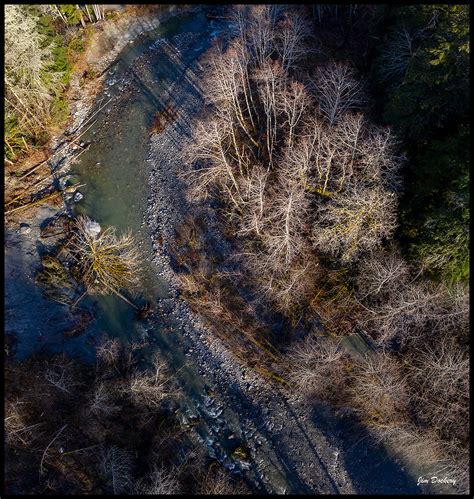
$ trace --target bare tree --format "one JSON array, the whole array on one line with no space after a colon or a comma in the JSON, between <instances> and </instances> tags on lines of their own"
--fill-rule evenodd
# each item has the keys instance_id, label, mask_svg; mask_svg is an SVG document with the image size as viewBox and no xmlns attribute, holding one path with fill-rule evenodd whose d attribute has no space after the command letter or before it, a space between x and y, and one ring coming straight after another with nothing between
<instances>
[{"instance_id":1,"label":"bare tree","mask_svg":"<svg viewBox=\"0 0 474 499\"><path fill-rule=\"evenodd\" d=\"M115 446L102 448L100 456L100 468L108 484L111 488L113 494L127 493L132 489L133 483L131 470L133 461L129 453Z\"/></svg>"},{"instance_id":2,"label":"bare tree","mask_svg":"<svg viewBox=\"0 0 474 499\"><path fill-rule=\"evenodd\" d=\"M374 189L358 188L333 196L328 203L321 203L318 207L318 217L313 229L313 240L317 248L324 252L337 256L344 262L349 262L358 259L363 252L377 247L383 239L391 236L396 227L396 199L393 193L387 193L380 189Z\"/></svg>"},{"instance_id":3,"label":"bare tree","mask_svg":"<svg viewBox=\"0 0 474 499\"><path fill-rule=\"evenodd\" d=\"M262 273L257 281L268 298L277 304L277 309L289 315L295 308L300 308L306 304L311 298L314 293L315 287L315 283L320 277L320 270L318 261L311 258L310 253L306 256L293 261L291 265L279 270L273 270L269 275Z\"/></svg>"},{"instance_id":4,"label":"bare tree","mask_svg":"<svg viewBox=\"0 0 474 499\"><path fill-rule=\"evenodd\" d=\"M241 216L240 225L238 232L239 235L244 235L255 234L261 237L264 223L264 216L266 213L266 208L268 201L267 184L269 176L268 171L258 164L254 166L248 178L242 179L240 189L244 203Z\"/></svg>"},{"instance_id":5,"label":"bare tree","mask_svg":"<svg viewBox=\"0 0 474 499\"><path fill-rule=\"evenodd\" d=\"M405 75L409 63L413 56L415 51L413 35L409 32L405 26L400 26L390 34L388 41L383 47L380 57L380 62L377 67L381 80L389 82L396 81L402 81Z\"/></svg>"},{"instance_id":6,"label":"bare tree","mask_svg":"<svg viewBox=\"0 0 474 499\"><path fill-rule=\"evenodd\" d=\"M361 156L359 175L363 179L373 185L380 185L392 192L398 192L402 190L402 179L399 172L401 166L406 159L403 153L397 152L398 143L395 139L390 129L367 124L366 129L366 140L359 143L359 148L357 151Z\"/></svg>"},{"instance_id":7,"label":"bare tree","mask_svg":"<svg viewBox=\"0 0 474 499\"><path fill-rule=\"evenodd\" d=\"M343 352L339 345L339 341L329 337L314 338L310 337L303 343L295 347L289 352L289 356L291 367L290 379L296 389L296 393L300 393L306 396L312 396L334 400L340 397L342 388L344 384L346 377L343 358Z\"/></svg>"},{"instance_id":8,"label":"bare tree","mask_svg":"<svg viewBox=\"0 0 474 499\"><path fill-rule=\"evenodd\" d=\"M254 5L252 6L237 6L232 15L234 31L243 42L253 59L261 66L274 50L274 39L275 28L282 10L280 5Z\"/></svg>"},{"instance_id":9,"label":"bare tree","mask_svg":"<svg viewBox=\"0 0 474 499\"><path fill-rule=\"evenodd\" d=\"M456 331L459 338L467 338L469 333L470 319L470 299L469 286L465 283L459 282L448 288L445 288L444 296L442 301L445 308L445 312L440 318L439 325L442 330L449 334L452 331Z\"/></svg>"},{"instance_id":10,"label":"bare tree","mask_svg":"<svg viewBox=\"0 0 474 499\"><path fill-rule=\"evenodd\" d=\"M271 205L269 204L263 219L264 231L262 235L262 239L267 249L269 260L274 262L274 266L291 264L295 257L301 255L306 243L304 236L307 225L307 219L309 211L309 201L306 193L301 187L298 181L283 174L273 187L271 198Z\"/></svg>"},{"instance_id":11,"label":"bare tree","mask_svg":"<svg viewBox=\"0 0 474 499\"><path fill-rule=\"evenodd\" d=\"M316 75L313 84L316 91L321 112L331 125L335 123L349 110L360 107L364 100L362 82L355 77L355 72L348 66L340 63L332 62L325 66L319 67L316 71Z\"/></svg>"},{"instance_id":12,"label":"bare tree","mask_svg":"<svg viewBox=\"0 0 474 499\"><path fill-rule=\"evenodd\" d=\"M356 281L358 298L363 300L370 297L373 298L390 294L399 290L407 284L410 276L409 268L404 259L400 256L399 252L394 249L387 251L380 250L372 252L360 260L357 269L357 274Z\"/></svg>"},{"instance_id":13,"label":"bare tree","mask_svg":"<svg viewBox=\"0 0 474 499\"><path fill-rule=\"evenodd\" d=\"M73 233L67 244L67 249L74 262L74 272L80 282L84 284L87 292L94 294L103 294L114 293L136 308L130 301L120 294L121 289L135 290L140 281L140 253L130 232L117 237L115 228L109 227L103 231L99 225L86 216L79 216L74 222Z\"/></svg>"},{"instance_id":14,"label":"bare tree","mask_svg":"<svg viewBox=\"0 0 474 499\"><path fill-rule=\"evenodd\" d=\"M91 413L97 416L108 416L114 413L118 408L114 403L113 398L109 392L110 388L103 382L99 382L92 393L91 399L91 403L89 409Z\"/></svg>"},{"instance_id":15,"label":"bare tree","mask_svg":"<svg viewBox=\"0 0 474 499\"><path fill-rule=\"evenodd\" d=\"M116 365L119 359L122 352L121 342L116 338L112 339L107 339L100 344L97 348L96 354L99 361L107 365Z\"/></svg>"},{"instance_id":16,"label":"bare tree","mask_svg":"<svg viewBox=\"0 0 474 499\"><path fill-rule=\"evenodd\" d=\"M281 88L285 72L279 62L268 59L263 65L254 71L253 77L257 85L258 93L263 113L266 119L265 128L265 139L268 156L268 168L270 169L273 165L274 152L278 143L278 130L281 124L279 122L280 106L277 107L277 96L282 94Z\"/></svg>"},{"instance_id":17,"label":"bare tree","mask_svg":"<svg viewBox=\"0 0 474 499\"><path fill-rule=\"evenodd\" d=\"M176 469L167 469L161 468L154 464L151 472L143 479L141 479L137 485L137 493L145 495L162 495L181 494L181 486L178 479L178 473Z\"/></svg>"},{"instance_id":18,"label":"bare tree","mask_svg":"<svg viewBox=\"0 0 474 499\"><path fill-rule=\"evenodd\" d=\"M71 394L73 389L77 384L74 378L74 375L72 371L73 367L73 363L64 357L58 360L58 361L47 367L44 373L44 378L48 383L64 393Z\"/></svg>"},{"instance_id":19,"label":"bare tree","mask_svg":"<svg viewBox=\"0 0 474 499\"><path fill-rule=\"evenodd\" d=\"M291 81L288 86L284 87L278 92L276 106L281 109L285 118L285 124L287 127L287 137L284 137L290 149L298 126L301 122L308 108L312 105L312 100L304 84L295 81Z\"/></svg>"},{"instance_id":20,"label":"bare tree","mask_svg":"<svg viewBox=\"0 0 474 499\"><path fill-rule=\"evenodd\" d=\"M304 41L309 35L310 31L308 25L303 18L297 15L285 13L282 20L278 25L276 47L281 60L283 69L287 72L295 67L301 58L308 53L308 47L305 46Z\"/></svg>"},{"instance_id":21,"label":"bare tree","mask_svg":"<svg viewBox=\"0 0 474 499\"><path fill-rule=\"evenodd\" d=\"M172 381L172 378L167 368L165 361L157 353L153 360L153 367L150 372L144 371L137 371L131 376L128 390L132 399L136 404L144 406L151 409L155 409L161 406L164 399L178 392Z\"/></svg>"},{"instance_id":22,"label":"bare tree","mask_svg":"<svg viewBox=\"0 0 474 499\"><path fill-rule=\"evenodd\" d=\"M373 357L366 356L364 360L357 363L351 373L352 379L349 390L352 404L356 407L371 426L384 426L388 423L392 426L396 421L398 425L408 419L408 409L410 398L410 392L405 379L395 359L386 354L379 354Z\"/></svg>"},{"instance_id":23,"label":"bare tree","mask_svg":"<svg viewBox=\"0 0 474 499\"><path fill-rule=\"evenodd\" d=\"M220 120L214 120L205 125L200 125L197 131L196 139L190 153L193 154L194 160L199 160L205 162L202 167L190 173L192 186L194 184L194 191L198 196L207 195L211 187L217 186L222 189L228 200L236 209L240 209L243 202L241 195L237 176L238 172L234 167L234 162L228 153L232 146L229 128L226 124Z\"/></svg>"}]
</instances>

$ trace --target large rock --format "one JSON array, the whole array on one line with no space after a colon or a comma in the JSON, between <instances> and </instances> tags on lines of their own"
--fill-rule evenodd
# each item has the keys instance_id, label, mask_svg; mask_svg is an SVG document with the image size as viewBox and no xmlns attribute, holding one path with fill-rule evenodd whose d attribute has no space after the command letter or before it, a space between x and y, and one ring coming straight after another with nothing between
<instances>
[{"instance_id":1,"label":"large rock","mask_svg":"<svg viewBox=\"0 0 474 499\"><path fill-rule=\"evenodd\" d=\"M86 231L94 238L98 236L99 235L101 231L101 227L99 223L95 221L91 220L92 221L87 222L85 226Z\"/></svg>"},{"instance_id":2,"label":"large rock","mask_svg":"<svg viewBox=\"0 0 474 499\"><path fill-rule=\"evenodd\" d=\"M27 234L31 232L31 227L26 223L21 223L20 227L18 231L21 235Z\"/></svg>"},{"instance_id":3,"label":"large rock","mask_svg":"<svg viewBox=\"0 0 474 499\"><path fill-rule=\"evenodd\" d=\"M79 191L74 194L73 201L77 203L77 202L81 201L84 197L84 195ZM100 228L99 231L100 233Z\"/></svg>"}]
</instances>

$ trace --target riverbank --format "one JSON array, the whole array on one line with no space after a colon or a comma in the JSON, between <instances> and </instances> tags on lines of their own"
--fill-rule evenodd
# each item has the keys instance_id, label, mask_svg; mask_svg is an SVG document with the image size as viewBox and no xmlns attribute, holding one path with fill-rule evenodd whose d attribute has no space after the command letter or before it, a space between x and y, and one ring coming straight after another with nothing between
<instances>
[{"instance_id":1,"label":"riverbank","mask_svg":"<svg viewBox=\"0 0 474 499\"><path fill-rule=\"evenodd\" d=\"M239 436L249 448L249 463L242 463L231 458L223 450L218 428L214 432L211 424L207 442L210 450L230 469L237 469L265 492L282 493L381 493L401 491L420 492L411 479L379 448L368 443L364 430L344 411L337 413L329 407L320 407L317 413L302 399L289 399L285 393L254 372L241 366L233 354L180 297L180 283L173 269L173 249L177 229L183 224L190 209L184 194L185 189L180 179L184 162L182 154L190 140L195 118L204 108L199 86L201 71L198 61L185 70L180 87L173 89L173 105L177 112L175 119L165 130L150 139L150 176L151 196L148 206L147 222L152 234L154 261L161 277L170 284L170 297L159 301L155 321L170 317L177 322L188 344L186 354L197 366L200 374L214 393L208 402L218 416L225 410L233 409L238 415L241 432ZM375 461L380 462L380 479L375 483L366 475ZM203 223L215 227L212 210L208 209ZM360 456L355 457L350 447L357 442L357 438L363 438L363 443L357 443ZM227 243L214 229L214 237L218 238L222 247Z\"/></svg>"},{"instance_id":2,"label":"riverbank","mask_svg":"<svg viewBox=\"0 0 474 499\"><path fill-rule=\"evenodd\" d=\"M38 185L38 199L46 193L55 192L56 196L39 202L33 206L12 212L5 217L5 294L6 334L20 358L24 358L36 351L43 349L54 351L63 350L71 354L83 353L86 359L93 359L93 354L87 354L95 340L92 332L72 338L65 333L74 328L77 321L77 314L71 313L68 307L45 297L35 281L36 272L41 266L41 257L56 244L58 237L41 238L41 232L45 226L62 215L71 214L74 204L82 199L82 194L69 186L76 183L70 175L74 161L87 150L88 145L80 135L94 124L96 117L107 112L107 99L97 100L109 75L105 69L112 67L124 47L177 13L175 8L155 9L152 17L149 12L140 13L131 8L132 14L126 12L95 25L85 50L75 67L67 94L69 106L69 117L64 130L58 131L42 149L33 152L31 156L6 167L5 172L5 198L7 202L17 196L23 188L21 182L29 186ZM6 211L17 206L14 202L6 206ZM103 52L107 46L112 46L113 50ZM42 183L45 178L50 184Z\"/></svg>"}]
</instances>

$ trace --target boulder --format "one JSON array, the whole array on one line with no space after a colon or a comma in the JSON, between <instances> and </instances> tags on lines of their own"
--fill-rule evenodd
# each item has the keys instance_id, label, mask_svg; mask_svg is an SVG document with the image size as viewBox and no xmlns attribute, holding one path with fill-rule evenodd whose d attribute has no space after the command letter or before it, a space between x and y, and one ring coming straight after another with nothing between
<instances>
[{"instance_id":1,"label":"boulder","mask_svg":"<svg viewBox=\"0 0 474 499\"><path fill-rule=\"evenodd\" d=\"M79 191L75 193L73 197L73 201L77 203L77 202L81 201L84 197L84 195L80 192ZM100 230L99 231L100 233Z\"/></svg>"},{"instance_id":2,"label":"boulder","mask_svg":"<svg viewBox=\"0 0 474 499\"><path fill-rule=\"evenodd\" d=\"M91 220L86 223L85 228L88 233L93 237L97 237L100 233L101 231L101 227L99 223L95 221Z\"/></svg>"},{"instance_id":3,"label":"boulder","mask_svg":"<svg viewBox=\"0 0 474 499\"><path fill-rule=\"evenodd\" d=\"M18 229L19 234L27 234L31 232L31 228L28 224L24 223L21 223L20 226L19 231Z\"/></svg>"}]
</instances>

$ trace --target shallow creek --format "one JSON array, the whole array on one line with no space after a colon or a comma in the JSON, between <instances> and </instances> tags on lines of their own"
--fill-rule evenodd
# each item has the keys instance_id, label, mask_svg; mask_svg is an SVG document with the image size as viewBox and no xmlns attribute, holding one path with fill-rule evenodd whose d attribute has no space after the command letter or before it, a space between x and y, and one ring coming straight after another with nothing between
<instances>
[{"instance_id":1,"label":"shallow creek","mask_svg":"<svg viewBox=\"0 0 474 499\"><path fill-rule=\"evenodd\" d=\"M147 199L150 194L147 182L150 165L147 161L149 132L155 112L167 106L174 83L178 84L187 66L202 54L219 30L217 21L210 21L202 11L174 16L126 47L110 70L102 92L97 99L96 108L111 99L95 124L81 139L89 146L72 169L73 180L86 185L79 190L84 197L74 205L74 214L86 214L105 227L111 225L120 231L131 230L143 255L143 276L142 297L133 299L138 304L146 300L152 303L169 296L167 282L159 276L152 262L151 238L145 222ZM157 348L166 357L172 370L185 392L187 400L181 416L185 424L192 424L210 448L210 453L231 468L245 472L246 463L232 463L228 456L241 442L238 415L215 399L212 387L198 373L186 353L189 348L187 339L183 337L180 325L171 317L167 317L158 325L136 320L134 310L115 295L87 297L83 303L93 307L95 320L85 333L99 339L104 333L125 343L145 341L149 346L143 348L143 365L147 364ZM178 54L169 40L194 34L195 38L191 48ZM233 433L235 438L227 439Z\"/></svg>"}]
</instances>

